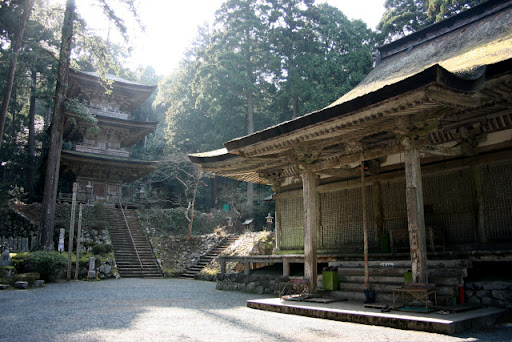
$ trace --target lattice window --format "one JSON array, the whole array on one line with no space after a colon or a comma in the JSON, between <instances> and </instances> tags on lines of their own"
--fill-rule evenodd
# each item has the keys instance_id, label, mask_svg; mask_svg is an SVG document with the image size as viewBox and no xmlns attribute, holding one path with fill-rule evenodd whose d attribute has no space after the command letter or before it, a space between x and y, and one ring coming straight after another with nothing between
<instances>
[{"instance_id":1,"label":"lattice window","mask_svg":"<svg viewBox=\"0 0 512 342\"><path fill-rule=\"evenodd\" d=\"M281 213L279 246L282 249L303 249L304 245L304 220L303 199L301 197L297 198L283 199L280 203Z\"/></svg>"},{"instance_id":2,"label":"lattice window","mask_svg":"<svg viewBox=\"0 0 512 342\"><path fill-rule=\"evenodd\" d=\"M363 250L363 230L362 213L361 188L355 188L338 191L325 193L320 195L321 219L321 227L319 241L319 248L342 250ZM369 245L374 247L377 243L377 234L373 217L372 186L366 187L367 222L369 237Z\"/></svg>"},{"instance_id":3,"label":"lattice window","mask_svg":"<svg viewBox=\"0 0 512 342\"><path fill-rule=\"evenodd\" d=\"M482 172L483 191L485 211L485 225L489 239L495 240L512 238L512 163L484 166Z\"/></svg>"},{"instance_id":4,"label":"lattice window","mask_svg":"<svg viewBox=\"0 0 512 342\"><path fill-rule=\"evenodd\" d=\"M425 212L425 222L426 226L435 226L444 230L446 242L470 242L475 240L475 233L476 229L472 208L473 203L472 194L470 170L466 169L458 171L431 175L423 177L423 182L424 204L431 208L431 212Z\"/></svg>"}]
</instances>

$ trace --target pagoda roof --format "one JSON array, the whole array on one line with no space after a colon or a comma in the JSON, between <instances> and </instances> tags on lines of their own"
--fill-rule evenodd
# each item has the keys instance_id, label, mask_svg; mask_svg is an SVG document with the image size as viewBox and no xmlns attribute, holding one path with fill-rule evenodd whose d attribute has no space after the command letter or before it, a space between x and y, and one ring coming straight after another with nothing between
<instances>
[{"instance_id":1,"label":"pagoda roof","mask_svg":"<svg viewBox=\"0 0 512 342\"><path fill-rule=\"evenodd\" d=\"M121 147L126 147L131 146L138 142L148 134L155 130L158 123L157 121L146 121L128 120L107 116L99 115L95 115L99 129L114 129L121 130L125 132L122 136L121 141ZM72 141L79 141L84 134L86 129L88 128L88 124L71 113L68 113L69 116L73 116L76 120L66 120L64 130L64 139Z\"/></svg>"},{"instance_id":2,"label":"pagoda roof","mask_svg":"<svg viewBox=\"0 0 512 342\"><path fill-rule=\"evenodd\" d=\"M490 0L462 13L379 48L376 66L358 86L325 108L303 116L227 142L224 150L219 150L215 153L191 154L190 159L209 171L238 179L269 184L269 178L275 169L280 175L295 174L292 151L303 150L305 158L313 157L326 167L334 165L347 165L363 157L367 160L381 156L377 152L364 155L353 144L359 143L371 149L372 144L386 145L388 153L401 150L395 132L397 119L412 116L425 122L442 116L455 121L458 113L465 111L474 117L491 112L491 104L510 101L512 67L512 2L504 0ZM439 122L440 132L444 129ZM485 122L485 117L479 121Z\"/></svg>"},{"instance_id":3,"label":"pagoda roof","mask_svg":"<svg viewBox=\"0 0 512 342\"><path fill-rule=\"evenodd\" d=\"M99 180L106 180L118 182L130 182L143 177L155 170L158 166L158 162L154 161L146 161L129 158L82 152L63 150L61 156L61 166L63 169L63 176L67 173L71 173L77 176L92 178Z\"/></svg>"},{"instance_id":4,"label":"pagoda roof","mask_svg":"<svg viewBox=\"0 0 512 342\"><path fill-rule=\"evenodd\" d=\"M106 78L113 81L112 88L112 94L109 96L119 96L123 98L120 108L123 112L132 113L144 103L154 91L158 87L153 85L145 85L130 81L111 74L107 74ZM99 91L103 93L109 88L103 83L97 73L91 72L78 71L71 69L69 76L69 84L68 97L77 97L80 93L95 92Z\"/></svg>"}]
</instances>

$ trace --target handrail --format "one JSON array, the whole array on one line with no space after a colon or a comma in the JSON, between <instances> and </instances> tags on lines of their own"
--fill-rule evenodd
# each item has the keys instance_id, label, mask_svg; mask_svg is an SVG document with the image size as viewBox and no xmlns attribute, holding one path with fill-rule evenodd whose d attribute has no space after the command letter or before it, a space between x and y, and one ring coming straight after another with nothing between
<instances>
[{"instance_id":1,"label":"handrail","mask_svg":"<svg viewBox=\"0 0 512 342\"><path fill-rule=\"evenodd\" d=\"M143 265L140 258L137 248L132 235L131 230L128 224L127 219L122 206L120 199L119 200L119 204L126 226L128 229L129 234L132 241L133 246L135 250L137 258L139 262L141 270L143 269Z\"/></svg>"}]
</instances>

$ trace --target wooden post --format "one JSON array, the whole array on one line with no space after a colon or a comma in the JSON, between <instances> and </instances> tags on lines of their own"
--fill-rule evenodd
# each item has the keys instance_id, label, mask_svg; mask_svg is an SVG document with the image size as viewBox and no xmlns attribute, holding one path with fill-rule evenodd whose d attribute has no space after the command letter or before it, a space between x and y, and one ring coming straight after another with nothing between
<instances>
[{"instance_id":1,"label":"wooden post","mask_svg":"<svg viewBox=\"0 0 512 342\"><path fill-rule=\"evenodd\" d=\"M310 292L315 292L317 285L317 241L318 209L319 208L316 190L316 179L315 174L311 169L307 169L302 173L303 187L304 215L304 278L310 281Z\"/></svg>"},{"instance_id":2,"label":"wooden post","mask_svg":"<svg viewBox=\"0 0 512 342\"><path fill-rule=\"evenodd\" d=\"M382 194L381 183L378 181L373 184L373 201L374 215L374 219L377 230L380 236L385 233L384 224L384 213L382 199Z\"/></svg>"},{"instance_id":3,"label":"wooden post","mask_svg":"<svg viewBox=\"0 0 512 342\"><path fill-rule=\"evenodd\" d=\"M78 184L79 183L75 182L73 184L72 204L71 208L70 225L69 231L68 250L68 258L67 277L67 281L71 280L72 255L73 245L73 240L75 221L76 204L76 200Z\"/></svg>"},{"instance_id":4,"label":"wooden post","mask_svg":"<svg viewBox=\"0 0 512 342\"><path fill-rule=\"evenodd\" d=\"M220 260L220 273L224 274L225 272L226 274L226 260L223 258L219 258Z\"/></svg>"},{"instance_id":5,"label":"wooden post","mask_svg":"<svg viewBox=\"0 0 512 342\"><path fill-rule=\"evenodd\" d=\"M406 187L406 195L408 219L408 226L411 258L413 278L413 282L420 282L424 283L428 282L427 269L427 252L424 213L422 183L420 157L418 149L414 147L409 147L405 149L405 165Z\"/></svg>"},{"instance_id":6,"label":"wooden post","mask_svg":"<svg viewBox=\"0 0 512 342\"><path fill-rule=\"evenodd\" d=\"M488 241L487 233L485 227L485 203L483 197L482 182L482 178L481 167L478 165L471 165L471 180L473 203L473 212L475 220L476 228L476 234L478 242L483 243L487 243Z\"/></svg>"},{"instance_id":7,"label":"wooden post","mask_svg":"<svg viewBox=\"0 0 512 342\"><path fill-rule=\"evenodd\" d=\"M283 276L285 276L285 277L290 275L290 264L288 258L284 257L283 258Z\"/></svg>"},{"instance_id":8,"label":"wooden post","mask_svg":"<svg viewBox=\"0 0 512 342\"><path fill-rule=\"evenodd\" d=\"M246 275L250 275L250 262L248 260L244 260L244 274Z\"/></svg>"},{"instance_id":9,"label":"wooden post","mask_svg":"<svg viewBox=\"0 0 512 342\"><path fill-rule=\"evenodd\" d=\"M73 279L78 280L79 266L80 240L81 236L81 232L82 216L83 205L84 204L80 203L79 208L79 215L77 231L76 255L75 278Z\"/></svg>"},{"instance_id":10,"label":"wooden post","mask_svg":"<svg viewBox=\"0 0 512 342\"><path fill-rule=\"evenodd\" d=\"M360 169L361 175L361 191L362 197L361 195L362 201L363 228L364 250L364 274L365 278L364 287L365 289L369 289L369 281L368 258L368 239L367 216L366 196L364 166L364 161L361 161Z\"/></svg>"}]
</instances>

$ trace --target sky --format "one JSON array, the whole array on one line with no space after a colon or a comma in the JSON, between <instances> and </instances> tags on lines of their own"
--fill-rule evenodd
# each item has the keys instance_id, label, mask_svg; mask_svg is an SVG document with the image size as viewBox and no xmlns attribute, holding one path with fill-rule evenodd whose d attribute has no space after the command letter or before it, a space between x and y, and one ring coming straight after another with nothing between
<instances>
[{"instance_id":1,"label":"sky","mask_svg":"<svg viewBox=\"0 0 512 342\"><path fill-rule=\"evenodd\" d=\"M139 65L152 65L158 75L168 75L177 67L185 52L189 47L197 35L197 27L207 22L212 23L216 11L225 0L139 0L137 8L142 24L146 27L143 33L136 24L130 26L129 35L134 47L131 58L127 62L128 67L135 68ZM316 4L325 2L340 9L349 19L362 19L370 28L375 29L384 12L384 0L317 0ZM108 30L108 24L99 10L92 5L92 0L76 0L78 10L90 26L94 27L98 34L106 38Z\"/></svg>"}]
</instances>

